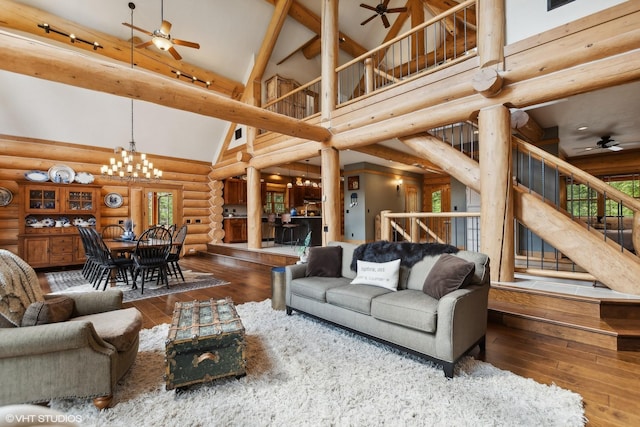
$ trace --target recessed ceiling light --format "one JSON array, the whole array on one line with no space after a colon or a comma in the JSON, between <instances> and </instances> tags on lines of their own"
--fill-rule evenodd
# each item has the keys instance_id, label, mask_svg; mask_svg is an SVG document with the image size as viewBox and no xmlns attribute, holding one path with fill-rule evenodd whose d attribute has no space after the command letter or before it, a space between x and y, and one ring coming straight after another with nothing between
<instances>
[{"instance_id":1,"label":"recessed ceiling light","mask_svg":"<svg viewBox=\"0 0 640 427\"><path fill-rule=\"evenodd\" d=\"M584 126L580 126L576 129L579 131L583 131L588 129L588 126L586 126L582 125Z\"/></svg>"}]
</instances>

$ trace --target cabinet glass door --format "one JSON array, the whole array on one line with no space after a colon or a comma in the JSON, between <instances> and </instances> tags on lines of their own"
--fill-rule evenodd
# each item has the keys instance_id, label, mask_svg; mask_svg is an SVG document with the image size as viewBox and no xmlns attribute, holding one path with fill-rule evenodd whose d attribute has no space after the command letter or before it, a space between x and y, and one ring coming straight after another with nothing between
<instances>
[{"instance_id":1,"label":"cabinet glass door","mask_svg":"<svg viewBox=\"0 0 640 427\"><path fill-rule=\"evenodd\" d=\"M28 191L27 209L30 211L43 212L57 212L58 208L57 191L52 189L38 188L33 188Z\"/></svg>"},{"instance_id":2,"label":"cabinet glass door","mask_svg":"<svg viewBox=\"0 0 640 427\"><path fill-rule=\"evenodd\" d=\"M68 192L66 200L67 205L65 208L66 211L73 211L94 212L94 202L93 198L94 192L92 191L76 191L72 190Z\"/></svg>"}]
</instances>

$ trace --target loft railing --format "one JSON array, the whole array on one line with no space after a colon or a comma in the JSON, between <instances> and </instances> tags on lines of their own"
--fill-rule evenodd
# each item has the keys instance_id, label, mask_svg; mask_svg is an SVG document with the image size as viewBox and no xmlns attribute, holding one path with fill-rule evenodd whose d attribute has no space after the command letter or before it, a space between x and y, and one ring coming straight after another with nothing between
<instances>
[{"instance_id":1,"label":"loft railing","mask_svg":"<svg viewBox=\"0 0 640 427\"><path fill-rule=\"evenodd\" d=\"M449 244L464 250L479 251L480 239L479 227L480 213L476 212L450 212L430 213L426 212L406 213L396 213L387 210L380 212L380 239L391 241L403 241L425 243L438 243Z\"/></svg>"},{"instance_id":2,"label":"loft railing","mask_svg":"<svg viewBox=\"0 0 640 427\"><path fill-rule=\"evenodd\" d=\"M377 48L358 57L337 68L338 76L338 105L397 83L427 71L465 58L476 51L476 0L471 0L460 4L439 15L388 41Z\"/></svg>"},{"instance_id":3,"label":"loft railing","mask_svg":"<svg viewBox=\"0 0 640 427\"><path fill-rule=\"evenodd\" d=\"M338 83L338 94L337 105L353 100L361 96L403 81L415 76L467 58L476 52L476 0L470 0L454 7L374 49L336 68ZM300 119L307 118L321 112L321 77L319 77L264 105L266 109Z\"/></svg>"},{"instance_id":4,"label":"loft railing","mask_svg":"<svg viewBox=\"0 0 640 427\"><path fill-rule=\"evenodd\" d=\"M640 201L545 151L513 136L514 156L514 174L518 185L527 188L530 193L535 193L548 203L582 226L585 230L599 237L622 252L637 253L638 245L638 226L640 222ZM538 237L519 222L516 231L516 265L526 270L583 272L582 268L548 243Z\"/></svg>"}]
</instances>

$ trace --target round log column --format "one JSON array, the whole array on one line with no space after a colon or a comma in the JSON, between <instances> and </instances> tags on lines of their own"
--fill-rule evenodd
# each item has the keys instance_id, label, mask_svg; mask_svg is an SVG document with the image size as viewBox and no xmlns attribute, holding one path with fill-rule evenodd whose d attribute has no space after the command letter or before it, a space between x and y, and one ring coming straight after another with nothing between
<instances>
[{"instance_id":1,"label":"round log column","mask_svg":"<svg viewBox=\"0 0 640 427\"><path fill-rule=\"evenodd\" d=\"M248 248L253 249L257 249L261 248L262 242L262 207L261 192L260 171L253 167L247 167L247 230Z\"/></svg>"},{"instance_id":2,"label":"round log column","mask_svg":"<svg viewBox=\"0 0 640 427\"><path fill-rule=\"evenodd\" d=\"M330 241L341 241L340 222L341 217L340 213L340 176L339 153L336 149L328 147L321 150L321 155L322 201L322 206L323 228L322 243L324 247Z\"/></svg>"}]
</instances>

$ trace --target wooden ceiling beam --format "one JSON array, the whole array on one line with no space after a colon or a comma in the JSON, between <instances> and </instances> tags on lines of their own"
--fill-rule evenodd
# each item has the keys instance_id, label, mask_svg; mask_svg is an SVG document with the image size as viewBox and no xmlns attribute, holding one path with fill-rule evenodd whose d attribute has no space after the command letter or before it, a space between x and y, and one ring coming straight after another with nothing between
<instances>
[{"instance_id":1,"label":"wooden ceiling beam","mask_svg":"<svg viewBox=\"0 0 640 427\"><path fill-rule=\"evenodd\" d=\"M289 10L288 15L319 36L321 35L321 18L312 12L296 0L294 0ZM339 32L339 39L341 42L339 45L340 49L355 58L369 51L344 33ZM317 42L317 47L314 48L313 52L318 51L314 54L309 50L305 53L305 57L310 59L316 56L320 53L320 38ZM275 6L277 0L264 0ZM316 47L316 42L312 43ZM311 49L308 47L304 49ZM308 55L313 55L309 57Z\"/></svg>"},{"instance_id":2,"label":"wooden ceiling beam","mask_svg":"<svg viewBox=\"0 0 640 427\"><path fill-rule=\"evenodd\" d=\"M158 74L103 60L93 55L52 45L13 34L0 31L0 44L3 54L0 69L47 80L134 99L143 100L168 107L229 121L296 137L317 141L328 141L332 134L328 129L240 102L223 96L195 85L183 83L175 79L170 79Z\"/></svg>"},{"instance_id":3,"label":"wooden ceiling beam","mask_svg":"<svg viewBox=\"0 0 640 427\"><path fill-rule=\"evenodd\" d=\"M444 173L440 167L424 158L401 151L379 144L373 144L371 145L354 148L354 151L374 156L379 158L420 168L428 172L441 174Z\"/></svg>"},{"instance_id":4,"label":"wooden ceiling beam","mask_svg":"<svg viewBox=\"0 0 640 427\"><path fill-rule=\"evenodd\" d=\"M37 36L39 38L63 43L71 49L104 56L130 65L131 45L129 41L122 40L36 8L9 0L0 0L0 28L3 28ZM169 54L160 52L155 49L134 49L134 62L138 67L173 78L177 75L171 71L178 71L211 83L208 89L235 99L244 92L244 84L182 61L177 61ZM82 43L69 43L68 38L59 35L52 32L47 33L37 25L47 23L53 28L69 33L73 33L82 38L97 42L104 47L94 51L92 46Z\"/></svg>"}]
</instances>

